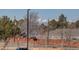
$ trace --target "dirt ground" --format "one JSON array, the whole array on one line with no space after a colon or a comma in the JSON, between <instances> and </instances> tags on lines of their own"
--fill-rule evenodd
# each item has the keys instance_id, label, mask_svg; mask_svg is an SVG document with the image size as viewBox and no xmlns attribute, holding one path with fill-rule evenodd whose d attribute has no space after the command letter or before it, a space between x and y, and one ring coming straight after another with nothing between
<instances>
[{"instance_id":1,"label":"dirt ground","mask_svg":"<svg viewBox=\"0 0 79 59\"><path fill-rule=\"evenodd\" d=\"M65 50L62 48L32 48L32 50Z\"/></svg>"},{"instance_id":2,"label":"dirt ground","mask_svg":"<svg viewBox=\"0 0 79 59\"><path fill-rule=\"evenodd\" d=\"M71 49L71 46L75 51L77 49L78 51L79 47L79 41L75 42L76 41L65 41L61 39L62 40L56 39L58 40L50 39L48 41L48 45L49 45L51 46L47 48L46 45L47 45L47 41L42 39L38 39L37 41L29 40L29 44L30 42L29 46L32 47L28 50L60 50ZM15 40L11 39L5 49L6 50L14 50L20 46L21 47L26 47L27 45L27 41L24 37L24 39L21 38L20 40L16 39L14 43L14 41ZM0 51L1 49L4 45L5 43L4 42L0 42ZM55 47L53 49L53 46L57 46ZM69 47L68 48L68 46L69 46Z\"/></svg>"}]
</instances>

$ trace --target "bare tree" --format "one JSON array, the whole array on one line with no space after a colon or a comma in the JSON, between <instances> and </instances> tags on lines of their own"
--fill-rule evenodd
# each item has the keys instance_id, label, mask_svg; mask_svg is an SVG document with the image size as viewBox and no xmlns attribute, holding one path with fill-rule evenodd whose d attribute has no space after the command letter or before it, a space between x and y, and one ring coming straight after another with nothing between
<instances>
[{"instance_id":1,"label":"bare tree","mask_svg":"<svg viewBox=\"0 0 79 59\"><path fill-rule=\"evenodd\" d=\"M40 17L39 18L38 13L34 12L30 12L29 25L30 36L35 36L37 34L39 26L39 21L38 21ZM26 27L27 23L27 22L26 18L27 20L26 15L20 25L21 31L23 33L27 33L27 25Z\"/></svg>"},{"instance_id":2,"label":"bare tree","mask_svg":"<svg viewBox=\"0 0 79 59\"><path fill-rule=\"evenodd\" d=\"M38 13L35 12L31 12L30 15L30 32L31 36L36 36L38 32L39 28L39 21L38 21L40 17L39 18Z\"/></svg>"}]
</instances>

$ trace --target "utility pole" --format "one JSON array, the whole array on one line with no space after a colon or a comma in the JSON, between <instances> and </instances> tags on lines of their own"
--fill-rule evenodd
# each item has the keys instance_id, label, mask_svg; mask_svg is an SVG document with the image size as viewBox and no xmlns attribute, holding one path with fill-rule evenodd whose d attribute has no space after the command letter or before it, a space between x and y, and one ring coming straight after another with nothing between
<instances>
[{"instance_id":1,"label":"utility pole","mask_svg":"<svg viewBox=\"0 0 79 59\"><path fill-rule=\"evenodd\" d=\"M48 22L47 33L47 48L49 44L48 45L49 41L48 42L49 38L49 20L48 18Z\"/></svg>"},{"instance_id":2,"label":"utility pole","mask_svg":"<svg viewBox=\"0 0 79 59\"><path fill-rule=\"evenodd\" d=\"M16 24L17 26L16 21L16 16L14 16L14 27L15 25L14 30L15 30L14 33L14 41L15 43L15 39L16 33L15 35L16 28Z\"/></svg>"},{"instance_id":3,"label":"utility pole","mask_svg":"<svg viewBox=\"0 0 79 59\"><path fill-rule=\"evenodd\" d=\"M29 40L29 13L30 9L27 9L27 51L29 47L28 48Z\"/></svg>"},{"instance_id":4,"label":"utility pole","mask_svg":"<svg viewBox=\"0 0 79 59\"><path fill-rule=\"evenodd\" d=\"M61 40L62 38L62 45L61 45L63 49L64 45L65 38L64 34L65 26L64 27L65 20L62 25L62 35Z\"/></svg>"}]
</instances>

